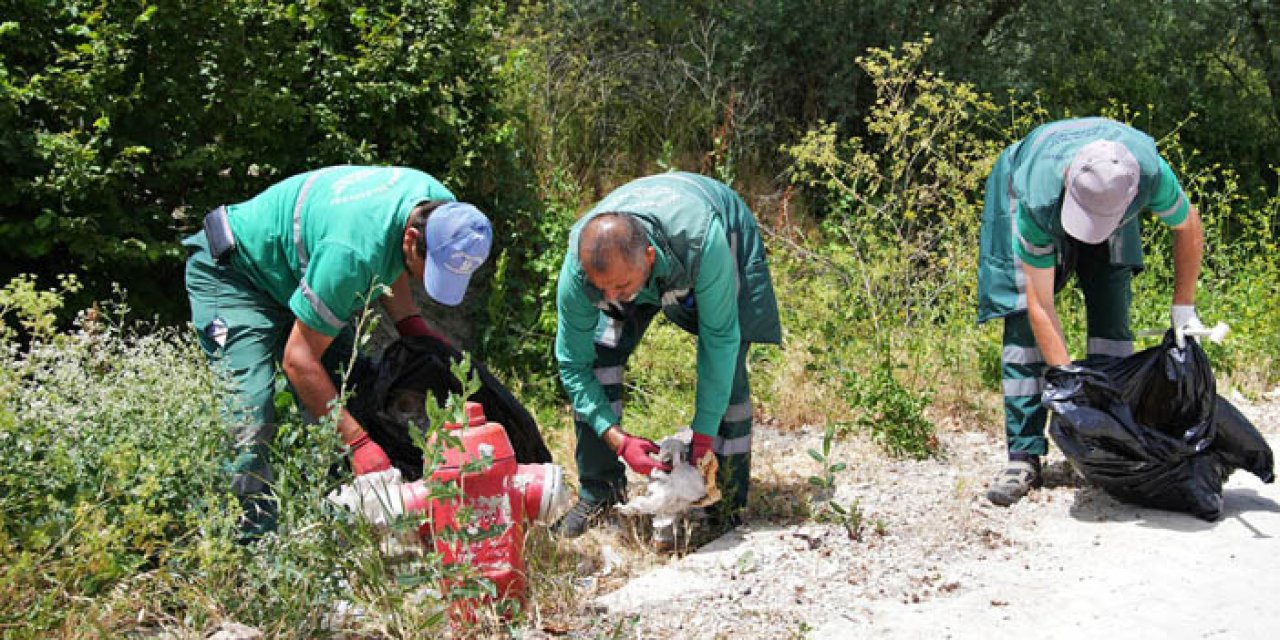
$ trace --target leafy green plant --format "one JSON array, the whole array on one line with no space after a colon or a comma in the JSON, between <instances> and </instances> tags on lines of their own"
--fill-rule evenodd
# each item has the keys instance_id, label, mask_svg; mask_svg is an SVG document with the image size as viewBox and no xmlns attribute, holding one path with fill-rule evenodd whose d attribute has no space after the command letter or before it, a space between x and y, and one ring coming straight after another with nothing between
<instances>
[{"instance_id":1,"label":"leafy green plant","mask_svg":"<svg viewBox=\"0 0 1280 640\"><path fill-rule=\"evenodd\" d=\"M116 588L140 574L162 575L197 558L211 558L228 552L215 540L228 531L221 469L226 460L215 380L187 333L125 326L121 317L128 311L121 304L104 313L82 315L76 331L51 338L37 322L24 349L0 335L0 388L0 439L6 447L6 465L0 476L0 588L7 595L0 604L0 626L27 629L33 635L110 617L104 609L86 617L84 601L113 599ZM62 303L58 295L28 297L27 317L38 316ZM31 283L23 279L6 290L23 290ZM203 531L208 544L198 544Z\"/></svg>"},{"instance_id":2,"label":"leafy green plant","mask_svg":"<svg viewBox=\"0 0 1280 640\"><path fill-rule=\"evenodd\" d=\"M808 455L820 465L820 474L808 476L808 483L818 491L818 495L811 499L811 507L816 521L838 524L844 528L851 539L860 540L863 530L864 515L857 501L846 507L835 500L836 482L836 474L846 469L847 465L843 462L835 462L832 456L838 427L832 422L825 427L820 451L815 449L808 449Z\"/></svg>"},{"instance_id":3,"label":"leafy green plant","mask_svg":"<svg viewBox=\"0 0 1280 640\"><path fill-rule=\"evenodd\" d=\"M9 325L14 320L27 335L35 339L47 341L55 339L56 334L57 311L64 306L66 296L77 292L83 287L75 275L63 275L58 278L59 288L43 291L37 290L35 275L23 274L9 281L0 291L0 342L15 338L15 329Z\"/></svg>"},{"instance_id":4,"label":"leafy green plant","mask_svg":"<svg viewBox=\"0 0 1280 640\"><path fill-rule=\"evenodd\" d=\"M22 4L6 7L0 26L0 168L0 279L29 271L46 277L65 272L79 273L88 299L108 298L112 281L125 284L146 317L156 313L173 322L186 311L168 284L181 279L180 234L197 228L204 213L216 205L244 201L283 177L332 163L396 164L422 168L480 204L529 190L508 158L515 157L499 71L505 3L414 0L392 3L369 0L341 3L265 1L126 3L70 0L55 7Z\"/></svg>"},{"instance_id":5,"label":"leafy green plant","mask_svg":"<svg viewBox=\"0 0 1280 640\"><path fill-rule=\"evenodd\" d=\"M976 269L976 240L982 203L974 198L1002 142L982 134L1008 111L967 84L946 80L922 66L930 39L895 50L872 49L859 62L877 88L877 99L865 123L870 137L841 139L835 125L823 125L809 131L799 143L788 148L794 162L791 172L794 183L807 188L820 202L824 242L815 251L818 265L846 284L833 312L826 315L823 344L864 343L862 350L817 348L814 366L840 372L841 392L858 415L851 423L865 429L893 455L927 456L933 449L932 427L924 415L935 379L921 374L931 353L914 348L913 336L937 328L958 326L970 312ZM1030 113L1022 110L1019 122L1028 122Z\"/></svg>"},{"instance_id":6,"label":"leafy green plant","mask_svg":"<svg viewBox=\"0 0 1280 640\"><path fill-rule=\"evenodd\" d=\"M937 448L934 424L924 416L924 409L930 404L930 393L917 392L905 387L893 374L893 362L881 361L868 375L855 375L845 371L845 387L852 404L860 410L853 423L869 434L885 451L894 456L922 459L932 454Z\"/></svg>"},{"instance_id":7,"label":"leafy green plant","mask_svg":"<svg viewBox=\"0 0 1280 640\"><path fill-rule=\"evenodd\" d=\"M846 463L833 461L832 454L837 428L835 424L829 423L824 430L821 451L814 449L808 449L808 455L821 466L820 475L808 476L808 483L819 491L821 496L829 497L834 495L835 487L835 474L847 468Z\"/></svg>"}]
</instances>

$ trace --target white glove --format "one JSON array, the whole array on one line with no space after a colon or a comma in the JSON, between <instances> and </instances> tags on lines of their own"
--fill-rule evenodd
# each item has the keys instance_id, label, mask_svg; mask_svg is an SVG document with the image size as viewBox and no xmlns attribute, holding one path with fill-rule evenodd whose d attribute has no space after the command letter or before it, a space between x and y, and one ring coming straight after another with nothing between
<instances>
[{"instance_id":1,"label":"white glove","mask_svg":"<svg viewBox=\"0 0 1280 640\"><path fill-rule=\"evenodd\" d=\"M1205 327L1198 318L1194 305L1185 305L1173 304L1171 310L1172 325L1175 332L1176 345L1180 348L1185 348L1186 332L1204 331Z\"/></svg>"}]
</instances>

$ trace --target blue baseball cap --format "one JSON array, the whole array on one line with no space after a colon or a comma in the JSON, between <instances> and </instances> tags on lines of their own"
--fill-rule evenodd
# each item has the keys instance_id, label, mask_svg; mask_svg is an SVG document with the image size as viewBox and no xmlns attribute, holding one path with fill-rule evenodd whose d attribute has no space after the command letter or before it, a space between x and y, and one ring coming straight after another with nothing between
<instances>
[{"instance_id":1,"label":"blue baseball cap","mask_svg":"<svg viewBox=\"0 0 1280 640\"><path fill-rule=\"evenodd\" d=\"M492 226L487 217L470 203L450 202L439 206L429 215L425 229L427 252L423 280L426 291L435 300L444 305L455 306L461 302L467 289L471 275L486 261L492 245Z\"/></svg>"}]
</instances>

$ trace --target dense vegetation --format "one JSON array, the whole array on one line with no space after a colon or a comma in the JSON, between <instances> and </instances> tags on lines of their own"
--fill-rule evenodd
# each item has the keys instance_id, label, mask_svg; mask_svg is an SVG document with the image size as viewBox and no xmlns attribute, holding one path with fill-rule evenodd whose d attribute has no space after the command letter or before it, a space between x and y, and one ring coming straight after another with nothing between
<instances>
[{"instance_id":1,"label":"dense vegetation","mask_svg":"<svg viewBox=\"0 0 1280 640\"><path fill-rule=\"evenodd\" d=\"M785 426L815 422L873 437L892 455L930 456L938 417L954 414L975 428L996 428L999 330L974 325L975 267L982 182L998 150L1042 121L1102 113L1153 134L1205 218L1207 247L1200 316L1233 323L1233 339L1209 354L1246 394L1280 382L1279 198L1275 161L1280 151L1280 8L1261 0L1069 2L1062 0L676 1L317 0L69 2L0 2L0 440L8 457L0 478L0 634L116 635L141 625L199 631L228 618L256 626L271 635L315 636L342 624L325 617L339 599L379 614L359 621L367 634L417 636L441 623L436 609L421 606L417 583L388 583L372 533L324 505L336 444L324 429L304 429L293 412L278 441L283 536L250 555L233 543L234 512L222 491L225 454L216 408L220 388L186 332L179 241L215 203L243 200L283 176L330 163L404 164L422 168L494 215L500 252L478 278L456 333L518 385L562 459L571 441L551 359L554 288L566 232L576 215L611 187L638 175L677 167L716 176L742 191L767 229L787 343L753 353L753 389L763 412ZM632 428L657 436L690 419L693 353L688 337L660 322L631 367ZM1147 225L1148 272L1135 281L1135 329L1165 326L1171 278L1167 230ZM539 538L534 605L549 613L564 605L574 563ZM1066 300L1064 321L1079 345L1083 305Z\"/></svg>"}]
</instances>

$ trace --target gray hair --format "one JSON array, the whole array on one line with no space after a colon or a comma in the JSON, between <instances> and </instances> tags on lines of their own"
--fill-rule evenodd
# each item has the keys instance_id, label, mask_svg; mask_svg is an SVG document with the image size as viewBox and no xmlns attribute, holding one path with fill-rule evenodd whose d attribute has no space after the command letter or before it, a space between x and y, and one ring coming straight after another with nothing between
<instances>
[{"instance_id":1,"label":"gray hair","mask_svg":"<svg viewBox=\"0 0 1280 640\"><path fill-rule=\"evenodd\" d=\"M579 260L586 269L593 272L603 272L616 260L621 259L626 261L630 266L640 268L645 266L645 252L649 245L647 234L644 225L634 216L618 212L605 212L596 215L586 223L581 232L578 244Z\"/></svg>"}]
</instances>

